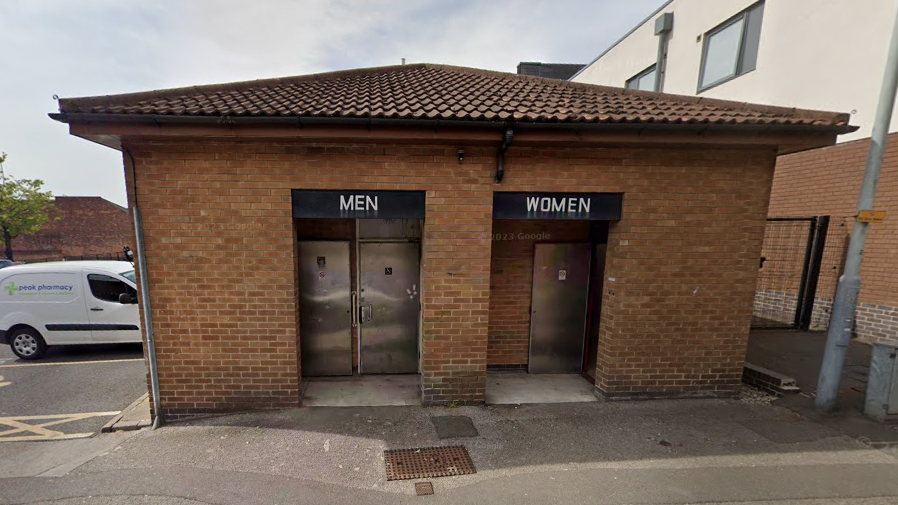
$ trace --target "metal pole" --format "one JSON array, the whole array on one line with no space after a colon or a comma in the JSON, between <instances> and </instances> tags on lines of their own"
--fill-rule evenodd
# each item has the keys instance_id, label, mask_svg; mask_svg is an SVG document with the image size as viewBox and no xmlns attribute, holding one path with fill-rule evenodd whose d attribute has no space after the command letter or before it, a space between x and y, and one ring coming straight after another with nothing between
<instances>
[{"instance_id":1,"label":"metal pole","mask_svg":"<svg viewBox=\"0 0 898 505\"><path fill-rule=\"evenodd\" d=\"M853 226L843 273L839 280L828 332L827 341L820 373L815 404L818 409L829 412L835 409L841 375L856 316L856 309L861 280L860 269L869 224L856 219ZM878 105L871 136L863 181L857 205L857 211L872 210L890 124L898 83L898 11L893 27Z\"/></svg>"},{"instance_id":2,"label":"metal pole","mask_svg":"<svg viewBox=\"0 0 898 505\"><path fill-rule=\"evenodd\" d=\"M149 293L149 284L147 275L145 250L143 244L143 236L142 221L138 207L134 205L133 211L135 230L135 244L137 251L137 256L140 286L140 292L145 332L147 340L148 363L150 374L150 384L155 414L152 429L156 429L161 426L162 421L159 383L152 316Z\"/></svg>"}]
</instances>

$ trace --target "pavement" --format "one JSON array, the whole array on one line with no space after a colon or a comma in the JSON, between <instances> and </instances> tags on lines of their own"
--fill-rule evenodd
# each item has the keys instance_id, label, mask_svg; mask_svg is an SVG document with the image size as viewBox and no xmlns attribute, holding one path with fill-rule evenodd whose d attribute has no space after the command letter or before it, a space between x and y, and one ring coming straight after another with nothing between
<instances>
[{"instance_id":1,"label":"pavement","mask_svg":"<svg viewBox=\"0 0 898 505\"><path fill-rule=\"evenodd\" d=\"M59 504L130 503L151 505L384 503L509 504L535 503L825 505L898 503L898 429L867 420L851 407L851 397L834 415L814 412L810 393L778 399L746 387L740 400L675 400L440 407L413 405L382 407L308 407L211 417L166 425L161 428L97 434L98 426L87 437L40 442L12 441L0 444L0 504ZM51 391L56 387L83 397L92 407L119 409L133 401L116 422L139 421L147 400L136 397L143 392L143 364L113 350L101 357L88 352L51 356L53 366L2 368L12 363L0 354L0 374L14 385L0 386L0 409L59 411L73 401ZM477 471L472 475L387 482L383 454L388 449L436 447L450 445L466 446ZM818 348L820 336L792 334L752 336L749 354L769 358L760 365L776 369L798 361L807 365L794 374L805 388L814 374L812 358L805 357L801 349ZM134 394L123 389L113 404L69 382L101 382L100 391L116 392L118 386L102 381L130 373L116 368L136 365ZM6 392L16 384L44 388L55 401L40 410L38 401ZM436 493L432 496L415 496L414 482L431 481ZM861 356L848 369L864 365Z\"/></svg>"},{"instance_id":2,"label":"pavement","mask_svg":"<svg viewBox=\"0 0 898 505\"><path fill-rule=\"evenodd\" d=\"M798 395L787 395L773 402L777 406L783 407L826 428L833 429L873 446L891 446L897 426L877 422L863 415L864 402L869 368L871 348L869 344L856 340L851 341L846 356L836 410L831 413L822 413L815 408L814 399L827 336L826 332L785 330L756 330L750 336L746 360L755 364L795 378L801 391Z\"/></svg>"},{"instance_id":3,"label":"pavement","mask_svg":"<svg viewBox=\"0 0 898 505\"><path fill-rule=\"evenodd\" d=\"M747 352L746 361L795 378L803 392L810 393L815 392L826 341L826 332L814 331L780 330L753 330L750 336ZM871 345L853 339L849 346L843 371L842 388L859 392L865 390L870 359Z\"/></svg>"},{"instance_id":4,"label":"pavement","mask_svg":"<svg viewBox=\"0 0 898 505\"><path fill-rule=\"evenodd\" d=\"M7 346L0 346L0 444L25 440L59 440L93 436L112 418L146 392L146 370L140 344L59 346L49 349L46 357L40 360L26 361L18 359Z\"/></svg>"},{"instance_id":5,"label":"pavement","mask_svg":"<svg viewBox=\"0 0 898 505\"><path fill-rule=\"evenodd\" d=\"M359 503L540 503L798 503L898 503L898 430L890 442L875 445L771 403L772 398L752 391L744 400L687 400L446 407L309 407L206 418L168 425L160 429L103 434L88 439L42 443L0 444L0 503L144 503L148 504ZM471 475L428 479L435 487L434 496L415 497L412 481L386 481L383 458L385 449L426 447L461 444L468 449L478 473ZM445 431L445 419L468 418L467 429Z\"/></svg>"}]
</instances>

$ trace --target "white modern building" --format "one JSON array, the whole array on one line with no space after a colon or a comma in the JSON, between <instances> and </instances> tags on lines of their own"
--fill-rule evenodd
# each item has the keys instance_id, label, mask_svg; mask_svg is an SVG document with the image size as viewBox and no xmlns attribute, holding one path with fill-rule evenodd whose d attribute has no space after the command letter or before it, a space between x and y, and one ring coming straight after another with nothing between
<instances>
[{"instance_id":1,"label":"white modern building","mask_svg":"<svg viewBox=\"0 0 898 505\"><path fill-rule=\"evenodd\" d=\"M670 0L573 77L571 81L793 107L852 112L852 124L861 127L856 133L840 136L840 142L869 137L885 61L889 37L898 7L897 0ZM894 115L890 132L898 130L898 115Z\"/></svg>"}]
</instances>

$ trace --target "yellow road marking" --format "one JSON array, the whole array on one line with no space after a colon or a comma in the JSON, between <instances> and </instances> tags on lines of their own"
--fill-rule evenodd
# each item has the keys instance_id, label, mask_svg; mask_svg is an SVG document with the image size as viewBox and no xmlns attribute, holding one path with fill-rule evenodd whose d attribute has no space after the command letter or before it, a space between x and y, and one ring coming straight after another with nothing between
<instances>
[{"instance_id":1,"label":"yellow road marking","mask_svg":"<svg viewBox=\"0 0 898 505\"><path fill-rule=\"evenodd\" d=\"M142 358L135 358L131 359L105 360L83 361L57 362L36 363L20 364L0 365L0 368L15 368L22 367L43 366L66 365L95 364L112 363L143 361L145 360Z\"/></svg>"},{"instance_id":2,"label":"yellow road marking","mask_svg":"<svg viewBox=\"0 0 898 505\"><path fill-rule=\"evenodd\" d=\"M85 433L67 434L59 431L47 429L47 427L60 424L78 421L94 417L107 417L117 415L120 411L111 411L109 412L98 412L86 413L8 417L0 418L0 426L11 428L0 433L0 442L47 440L57 440L89 437L94 433ZM46 422L35 424L30 424L22 421L42 421ZM22 433L18 436L9 436Z\"/></svg>"},{"instance_id":3,"label":"yellow road marking","mask_svg":"<svg viewBox=\"0 0 898 505\"><path fill-rule=\"evenodd\" d=\"M38 435L11 437L0 439L0 443L5 442L37 441L56 440L64 440L71 439L86 438L94 435L94 433L63 434L50 438L44 436Z\"/></svg>"},{"instance_id":4,"label":"yellow road marking","mask_svg":"<svg viewBox=\"0 0 898 505\"><path fill-rule=\"evenodd\" d=\"M1 374L0 377L0 387L6 386L11 384L11 382L10 381L6 381L4 382L5 379L4 378Z\"/></svg>"}]
</instances>

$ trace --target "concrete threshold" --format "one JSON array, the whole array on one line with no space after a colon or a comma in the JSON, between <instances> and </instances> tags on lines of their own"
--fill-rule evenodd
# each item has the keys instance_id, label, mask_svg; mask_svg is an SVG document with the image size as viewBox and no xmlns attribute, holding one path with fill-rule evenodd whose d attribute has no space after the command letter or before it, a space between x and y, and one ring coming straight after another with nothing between
<instances>
[{"instance_id":1,"label":"concrete threshold","mask_svg":"<svg viewBox=\"0 0 898 505\"><path fill-rule=\"evenodd\" d=\"M551 403L595 402L599 401L594 394L594 385L578 374L546 374L512 373L487 373L486 398L486 404L516 404Z\"/></svg>"},{"instance_id":2,"label":"concrete threshold","mask_svg":"<svg viewBox=\"0 0 898 505\"><path fill-rule=\"evenodd\" d=\"M122 431L131 431L141 429L152 425L152 421L150 413L150 406L148 392L144 394L123 410L100 429L104 433Z\"/></svg>"},{"instance_id":3,"label":"concrete threshold","mask_svg":"<svg viewBox=\"0 0 898 505\"><path fill-rule=\"evenodd\" d=\"M347 407L370 406L397 406L420 405L420 374L405 374L403 375L369 375L305 379L305 385L301 406L310 407Z\"/></svg>"}]
</instances>

